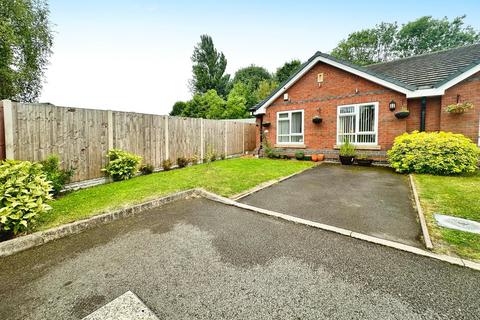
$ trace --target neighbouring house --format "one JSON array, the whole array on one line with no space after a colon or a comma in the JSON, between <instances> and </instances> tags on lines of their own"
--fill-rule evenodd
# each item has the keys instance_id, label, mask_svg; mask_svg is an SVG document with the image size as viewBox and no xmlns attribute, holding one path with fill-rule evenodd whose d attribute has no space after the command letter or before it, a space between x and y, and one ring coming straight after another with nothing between
<instances>
[{"instance_id":1,"label":"neighbouring house","mask_svg":"<svg viewBox=\"0 0 480 320\"><path fill-rule=\"evenodd\" d=\"M476 44L362 67L337 59L325 53L317 52L295 73L270 95L251 110L257 119L257 148L261 148L263 136L280 153L292 154L301 149L307 154L323 153L329 158L337 158L339 146L347 139L363 152L375 158L384 159L387 151L392 145L395 137L405 132L417 131L443 131L461 133L479 144L480 116L480 44ZM461 113L447 112L447 106L464 103L473 104L473 108Z\"/></svg>"}]
</instances>

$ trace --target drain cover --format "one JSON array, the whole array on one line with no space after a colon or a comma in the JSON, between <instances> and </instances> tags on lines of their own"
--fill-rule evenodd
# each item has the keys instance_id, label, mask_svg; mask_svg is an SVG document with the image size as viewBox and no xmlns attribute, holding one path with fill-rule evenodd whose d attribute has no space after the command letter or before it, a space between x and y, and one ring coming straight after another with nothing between
<instances>
[{"instance_id":1,"label":"drain cover","mask_svg":"<svg viewBox=\"0 0 480 320\"><path fill-rule=\"evenodd\" d=\"M473 233L480 234L480 223L475 221L465 219L446 215L438 214L434 214L434 217L440 227L441 226L447 228L468 232Z\"/></svg>"}]
</instances>

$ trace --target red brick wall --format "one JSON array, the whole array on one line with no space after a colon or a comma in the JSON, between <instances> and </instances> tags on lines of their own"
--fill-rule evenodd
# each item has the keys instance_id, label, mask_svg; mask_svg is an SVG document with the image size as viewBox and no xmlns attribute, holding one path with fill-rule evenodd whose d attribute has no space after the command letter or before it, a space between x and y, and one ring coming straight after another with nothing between
<instances>
[{"instance_id":1,"label":"red brick wall","mask_svg":"<svg viewBox=\"0 0 480 320\"><path fill-rule=\"evenodd\" d=\"M440 129L441 97L428 97L426 104L426 112L425 127L426 131L439 131ZM408 99L408 107L410 114L407 120L407 132L418 131L420 130L421 108L421 98L414 99Z\"/></svg>"},{"instance_id":2,"label":"red brick wall","mask_svg":"<svg viewBox=\"0 0 480 320\"><path fill-rule=\"evenodd\" d=\"M476 143L478 143L480 115L480 72L446 90L445 94L441 100L440 127L442 131L459 133L463 134L471 139ZM445 111L445 107L449 105L457 102L457 95L460 95L460 102L473 102L474 108L463 114L452 114Z\"/></svg>"},{"instance_id":3,"label":"red brick wall","mask_svg":"<svg viewBox=\"0 0 480 320\"><path fill-rule=\"evenodd\" d=\"M264 120L271 123L267 136L272 145L276 143L276 115L278 111L304 109L304 142L307 148L315 150L332 149L336 143L337 117L337 106L349 104L372 102L379 102L378 143L382 150L388 150L392 145L394 138L406 131L407 119L400 120L395 117L393 112L389 111L388 105L392 99L396 101L399 108L405 101L405 95L394 91L344 71L323 63L319 63L287 90L290 101L284 102L282 96L266 109ZM324 81L319 88L317 80L317 73L324 73ZM312 118L318 115L324 120L321 124L313 124Z\"/></svg>"}]
</instances>

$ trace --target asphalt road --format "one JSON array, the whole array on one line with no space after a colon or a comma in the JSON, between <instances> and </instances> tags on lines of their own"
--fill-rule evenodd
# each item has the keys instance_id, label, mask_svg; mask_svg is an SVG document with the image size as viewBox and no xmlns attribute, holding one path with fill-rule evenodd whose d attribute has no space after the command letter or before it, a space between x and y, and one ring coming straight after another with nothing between
<instances>
[{"instance_id":1,"label":"asphalt road","mask_svg":"<svg viewBox=\"0 0 480 320\"><path fill-rule=\"evenodd\" d=\"M133 292L161 319L478 319L480 312L480 273L464 268L369 243L332 233L299 225L203 199L190 199L172 203L137 216L113 222L0 260L0 319L80 319L129 290Z\"/></svg>"},{"instance_id":2,"label":"asphalt road","mask_svg":"<svg viewBox=\"0 0 480 320\"><path fill-rule=\"evenodd\" d=\"M417 214L414 208L407 176L394 173L390 168L350 166L344 166L336 164L324 164L265 189L244 198L238 201L258 207L275 211L330 225L417 247L423 247L420 238L420 227L417 221Z\"/></svg>"}]
</instances>

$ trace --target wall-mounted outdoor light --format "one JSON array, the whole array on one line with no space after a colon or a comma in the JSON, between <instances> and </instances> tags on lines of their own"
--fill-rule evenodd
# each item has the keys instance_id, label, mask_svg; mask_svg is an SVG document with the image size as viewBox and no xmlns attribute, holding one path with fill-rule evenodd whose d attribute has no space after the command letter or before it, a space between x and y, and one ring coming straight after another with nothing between
<instances>
[{"instance_id":1,"label":"wall-mounted outdoor light","mask_svg":"<svg viewBox=\"0 0 480 320\"><path fill-rule=\"evenodd\" d=\"M389 109L390 111L394 111L396 108L396 103L393 99L389 104Z\"/></svg>"}]
</instances>

